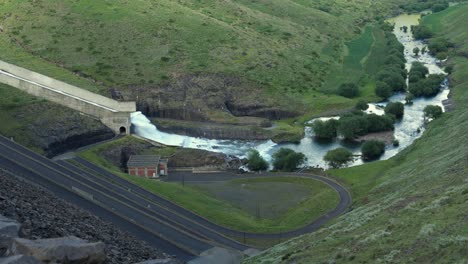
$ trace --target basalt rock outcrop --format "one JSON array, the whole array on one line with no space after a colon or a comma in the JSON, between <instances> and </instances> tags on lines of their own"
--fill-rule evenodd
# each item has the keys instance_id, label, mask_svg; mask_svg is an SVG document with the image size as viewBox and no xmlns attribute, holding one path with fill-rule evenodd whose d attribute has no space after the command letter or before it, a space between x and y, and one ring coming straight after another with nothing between
<instances>
[{"instance_id":1,"label":"basalt rock outcrop","mask_svg":"<svg viewBox=\"0 0 468 264\"><path fill-rule=\"evenodd\" d=\"M115 135L112 131L97 120L74 111L52 103L40 102L17 109L14 114L14 118L18 120L20 124L26 124L22 129L28 139L18 139L23 144L43 150L46 156L50 157L71 150L107 139L111 138ZM16 134L9 134L8 136L16 140Z\"/></svg>"},{"instance_id":2,"label":"basalt rock outcrop","mask_svg":"<svg viewBox=\"0 0 468 264\"><path fill-rule=\"evenodd\" d=\"M264 94L263 89L257 84L238 77L221 74L186 74L179 76L175 76L174 81L166 83L165 85L152 85L148 84L131 86L126 89L122 93L126 100L135 100L137 103L137 109L149 117L174 119L196 121L215 121L214 116L224 115L239 116L249 116L265 118L272 120L293 117L300 114L297 105L293 108L285 104L281 105L276 101L267 98Z\"/></svg>"}]
</instances>

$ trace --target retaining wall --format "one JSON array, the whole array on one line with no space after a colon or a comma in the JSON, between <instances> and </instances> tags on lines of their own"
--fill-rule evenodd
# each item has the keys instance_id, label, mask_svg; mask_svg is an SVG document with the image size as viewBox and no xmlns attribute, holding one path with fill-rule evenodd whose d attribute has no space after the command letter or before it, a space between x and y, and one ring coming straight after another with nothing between
<instances>
[{"instance_id":1,"label":"retaining wall","mask_svg":"<svg viewBox=\"0 0 468 264\"><path fill-rule=\"evenodd\" d=\"M98 119L116 133L121 133L124 129L126 133L130 133L130 114L136 111L136 106L135 102L120 102L65 83L35 72L1 61L0 62L0 82L15 87L32 95L37 96L78 111Z\"/></svg>"}]
</instances>

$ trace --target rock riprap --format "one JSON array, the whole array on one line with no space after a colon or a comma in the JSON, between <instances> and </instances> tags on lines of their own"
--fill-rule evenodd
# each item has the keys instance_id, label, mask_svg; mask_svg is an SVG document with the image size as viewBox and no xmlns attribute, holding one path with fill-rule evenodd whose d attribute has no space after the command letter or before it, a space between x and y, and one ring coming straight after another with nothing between
<instances>
[{"instance_id":1,"label":"rock riprap","mask_svg":"<svg viewBox=\"0 0 468 264\"><path fill-rule=\"evenodd\" d=\"M27 255L32 256L41 261L47 263L69 263L92 264L104 263L106 257L105 252L105 245L101 242L90 243L86 241L73 236L66 237L46 239L31 240L19 238L14 239L10 250L9 255Z\"/></svg>"}]
</instances>

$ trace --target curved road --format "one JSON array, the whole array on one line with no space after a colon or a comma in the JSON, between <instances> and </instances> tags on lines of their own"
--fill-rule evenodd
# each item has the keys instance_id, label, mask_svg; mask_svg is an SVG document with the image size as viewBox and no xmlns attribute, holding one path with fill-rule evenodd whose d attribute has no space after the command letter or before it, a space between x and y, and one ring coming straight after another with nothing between
<instances>
[{"instance_id":1,"label":"curved road","mask_svg":"<svg viewBox=\"0 0 468 264\"><path fill-rule=\"evenodd\" d=\"M242 252L251 248L226 236L233 236L249 238L278 239L300 235L314 231L331 219L345 212L351 203L351 197L345 188L332 180L321 176L305 174L289 174L295 176L312 178L324 182L336 190L340 197L340 201L335 209L317 219L308 225L299 229L282 233L271 234L251 233L233 230L216 224L162 197L137 186L122 178L111 173L104 169L78 157L71 159L78 167L66 161L55 162L37 154L5 138L0 135L0 166L32 182L40 185L52 191L57 195L88 210L97 215L120 226L153 245L179 257L183 260L189 260L215 246L234 249ZM251 178L252 175L246 176L223 173L221 174L198 174L194 177L189 176L186 181L199 181L228 180L234 178ZM176 173L167 180L172 181L179 181L182 175ZM254 175L254 177L272 177L272 174Z\"/></svg>"},{"instance_id":2,"label":"curved road","mask_svg":"<svg viewBox=\"0 0 468 264\"><path fill-rule=\"evenodd\" d=\"M214 223L162 197L135 185L122 178L111 173L105 169L79 157L72 159L81 165L92 170L108 179L128 188L133 188L132 191L153 200L158 202L180 214L209 228L226 235L245 236L247 238L276 239L296 236L315 231L328 221L346 212L352 201L350 194L345 188L336 182L328 178L321 176L309 174L303 174L283 173L279 174L269 173L250 175L237 175L223 172L219 173L193 174L193 180L184 176L184 182L190 182L225 181L234 179L258 177L273 177L289 175L290 176L311 178L325 183L335 190L339 196L339 203L333 210L315 220L311 223L298 229L280 233L256 233L239 231L224 227ZM175 182L182 182L182 174L177 173L173 176L170 176L168 181Z\"/></svg>"}]
</instances>

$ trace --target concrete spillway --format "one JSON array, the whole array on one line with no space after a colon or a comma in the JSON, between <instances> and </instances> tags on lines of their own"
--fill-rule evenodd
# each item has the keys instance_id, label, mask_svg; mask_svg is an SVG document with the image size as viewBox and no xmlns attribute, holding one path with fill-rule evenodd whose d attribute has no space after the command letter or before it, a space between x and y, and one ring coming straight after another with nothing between
<instances>
[{"instance_id":1,"label":"concrete spillway","mask_svg":"<svg viewBox=\"0 0 468 264\"><path fill-rule=\"evenodd\" d=\"M136 111L136 102L120 102L69 84L54 79L38 73L7 63L0 60L0 82L19 89L27 93L73 109L97 119L110 128L116 133L129 133L131 123L130 114Z\"/></svg>"}]
</instances>

